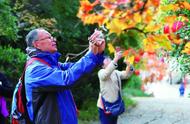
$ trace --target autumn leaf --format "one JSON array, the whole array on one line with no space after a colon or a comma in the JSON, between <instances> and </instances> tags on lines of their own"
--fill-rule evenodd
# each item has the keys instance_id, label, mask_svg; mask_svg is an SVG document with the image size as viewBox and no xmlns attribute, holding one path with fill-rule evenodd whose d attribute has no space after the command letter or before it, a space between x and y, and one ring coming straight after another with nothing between
<instances>
[{"instance_id":1,"label":"autumn leaf","mask_svg":"<svg viewBox=\"0 0 190 124\"><path fill-rule=\"evenodd\" d=\"M134 60L135 56L131 56L129 57L125 60L131 64L135 63L134 62Z\"/></svg>"},{"instance_id":2,"label":"autumn leaf","mask_svg":"<svg viewBox=\"0 0 190 124\"><path fill-rule=\"evenodd\" d=\"M115 51L114 46L110 43L108 43L108 50L110 53L114 53Z\"/></svg>"},{"instance_id":3,"label":"autumn leaf","mask_svg":"<svg viewBox=\"0 0 190 124\"><path fill-rule=\"evenodd\" d=\"M161 10L167 12L165 11L170 11L171 10L175 11L180 8L178 6L177 4L168 4L170 5L161 6L160 8Z\"/></svg>"},{"instance_id":4,"label":"autumn leaf","mask_svg":"<svg viewBox=\"0 0 190 124\"><path fill-rule=\"evenodd\" d=\"M172 16L168 16L164 18L164 22L168 24L173 24L176 20L177 17L174 15Z\"/></svg>"},{"instance_id":5,"label":"autumn leaf","mask_svg":"<svg viewBox=\"0 0 190 124\"><path fill-rule=\"evenodd\" d=\"M165 34L161 35L155 35L154 39L159 45L161 47L167 50L171 50L172 48L171 42L169 41L167 35L163 35Z\"/></svg>"},{"instance_id":6,"label":"autumn leaf","mask_svg":"<svg viewBox=\"0 0 190 124\"><path fill-rule=\"evenodd\" d=\"M123 53L124 58L125 57L128 56L129 52L129 50L125 50Z\"/></svg>"},{"instance_id":7,"label":"autumn leaf","mask_svg":"<svg viewBox=\"0 0 190 124\"><path fill-rule=\"evenodd\" d=\"M149 32L153 32L157 31L161 28L161 24L151 25L149 24L145 29L145 31Z\"/></svg>"},{"instance_id":8,"label":"autumn leaf","mask_svg":"<svg viewBox=\"0 0 190 124\"><path fill-rule=\"evenodd\" d=\"M109 30L109 33L116 33L117 35L121 34L122 31L126 28L126 24L120 20L116 18L113 19L108 23L106 25Z\"/></svg>"},{"instance_id":9,"label":"autumn leaf","mask_svg":"<svg viewBox=\"0 0 190 124\"><path fill-rule=\"evenodd\" d=\"M134 16L134 18L133 18L136 23L140 23L142 21L142 17L139 13L135 13Z\"/></svg>"},{"instance_id":10,"label":"autumn leaf","mask_svg":"<svg viewBox=\"0 0 190 124\"><path fill-rule=\"evenodd\" d=\"M154 5L156 7L158 7L160 4L160 0L151 0L153 6Z\"/></svg>"},{"instance_id":11,"label":"autumn leaf","mask_svg":"<svg viewBox=\"0 0 190 124\"><path fill-rule=\"evenodd\" d=\"M91 14L91 15L86 16L83 21L85 25L86 24L94 24L96 21L96 15L95 14Z\"/></svg>"},{"instance_id":12,"label":"autumn leaf","mask_svg":"<svg viewBox=\"0 0 190 124\"><path fill-rule=\"evenodd\" d=\"M149 23L152 21L152 16L147 14L146 16L145 14L144 23L148 24Z\"/></svg>"},{"instance_id":13,"label":"autumn leaf","mask_svg":"<svg viewBox=\"0 0 190 124\"><path fill-rule=\"evenodd\" d=\"M184 6L182 8L190 10L190 4L186 1L182 2L179 2L181 3L179 4Z\"/></svg>"},{"instance_id":14,"label":"autumn leaf","mask_svg":"<svg viewBox=\"0 0 190 124\"><path fill-rule=\"evenodd\" d=\"M181 53L185 53L189 55L190 53L190 42L189 42L185 44L184 48L181 52Z\"/></svg>"},{"instance_id":15,"label":"autumn leaf","mask_svg":"<svg viewBox=\"0 0 190 124\"><path fill-rule=\"evenodd\" d=\"M152 52L150 53L155 52L155 50L159 48L159 46L153 37L149 37L143 40L144 51L148 52Z\"/></svg>"},{"instance_id":16,"label":"autumn leaf","mask_svg":"<svg viewBox=\"0 0 190 124\"><path fill-rule=\"evenodd\" d=\"M183 42L183 40L181 39L174 39L173 38L172 43L176 44L180 45L179 44Z\"/></svg>"},{"instance_id":17,"label":"autumn leaf","mask_svg":"<svg viewBox=\"0 0 190 124\"><path fill-rule=\"evenodd\" d=\"M83 10L87 12L87 13L93 9L93 5L87 0L83 1L80 1L81 6Z\"/></svg>"}]
</instances>

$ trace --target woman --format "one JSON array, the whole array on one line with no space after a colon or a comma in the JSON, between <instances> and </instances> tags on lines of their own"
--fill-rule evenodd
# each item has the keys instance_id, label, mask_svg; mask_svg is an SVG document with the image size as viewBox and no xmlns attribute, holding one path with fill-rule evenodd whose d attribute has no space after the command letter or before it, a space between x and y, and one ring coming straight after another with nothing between
<instances>
[{"instance_id":1,"label":"woman","mask_svg":"<svg viewBox=\"0 0 190 124\"><path fill-rule=\"evenodd\" d=\"M107 102L111 103L115 102L118 98L121 88L121 80L123 79L127 79L133 72L133 67L129 65L129 62L126 67L126 70L121 71L117 70L116 71L118 59L119 60L122 56L122 53L123 52L120 51L116 52L113 60L112 61L110 57L105 57L104 62L103 60L103 65L101 70L99 70L98 74L100 85L100 92L98 100L97 105L99 109L99 117L101 124L117 124L117 122L118 116L114 116L105 112L103 103L102 102L102 96Z\"/></svg>"}]
</instances>

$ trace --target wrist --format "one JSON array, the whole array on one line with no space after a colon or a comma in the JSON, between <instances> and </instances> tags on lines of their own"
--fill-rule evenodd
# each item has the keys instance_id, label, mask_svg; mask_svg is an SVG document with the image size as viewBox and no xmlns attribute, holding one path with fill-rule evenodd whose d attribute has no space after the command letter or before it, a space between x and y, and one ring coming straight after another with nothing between
<instances>
[{"instance_id":1,"label":"wrist","mask_svg":"<svg viewBox=\"0 0 190 124\"><path fill-rule=\"evenodd\" d=\"M114 58L113 60L116 64L118 62L118 58Z\"/></svg>"}]
</instances>

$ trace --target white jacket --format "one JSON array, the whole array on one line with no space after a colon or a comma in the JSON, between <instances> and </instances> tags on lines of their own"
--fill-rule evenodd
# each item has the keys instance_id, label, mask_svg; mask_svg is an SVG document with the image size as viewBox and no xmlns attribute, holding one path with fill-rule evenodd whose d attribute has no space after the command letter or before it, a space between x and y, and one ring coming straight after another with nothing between
<instances>
[{"instance_id":1,"label":"white jacket","mask_svg":"<svg viewBox=\"0 0 190 124\"><path fill-rule=\"evenodd\" d=\"M104 69L99 70L98 74L100 85L100 90L99 97L97 103L97 105L98 107L103 109L101 98L101 94L103 96L105 100L112 103L113 102L117 100L118 96L119 87L121 88L121 81L122 79L126 79L133 73L129 72L128 75L125 70L123 71L114 70L117 68L117 63L114 63L112 60L109 65ZM118 86L118 82L119 84L120 86Z\"/></svg>"}]
</instances>

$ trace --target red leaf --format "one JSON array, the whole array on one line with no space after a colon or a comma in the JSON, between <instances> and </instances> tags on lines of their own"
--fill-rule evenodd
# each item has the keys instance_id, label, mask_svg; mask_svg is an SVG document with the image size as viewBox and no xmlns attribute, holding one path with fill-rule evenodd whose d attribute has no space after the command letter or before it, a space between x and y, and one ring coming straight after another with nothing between
<instances>
[{"instance_id":1,"label":"red leaf","mask_svg":"<svg viewBox=\"0 0 190 124\"><path fill-rule=\"evenodd\" d=\"M170 33L170 29L169 25L165 25L164 28L164 34L166 34Z\"/></svg>"},{"instance_id":2,"label":"red leaf","mask_svg":"<svg viewBox=\"0 0 190 124\"><path fill-rule=\"evenodd\" d=\"M134 71L135 75L139 75L140 73L140 71L138 70L136 70Z\"/></svg>"},{"instance_id":3,"label":"red leaf","mask_svg":"<svg viewBox=\"0 0 190 124\"><path fill-rule=\"evenodd\" d=\"M135 56L134 60L136 64L137 63L140 61L140 56Z\"/></svg>"},{"instance_id":4,"label":"red leaf","mask_svg":"<svg viewBox=\"0 0 190 124\"><path fill-rule=\"evenodd\" d=\"M179 21L175 21L177 22L174 22L172 28L172 32L176 32L177 31L181 28L183 27L183 22Z\"/></svg>"}]
</instances>

